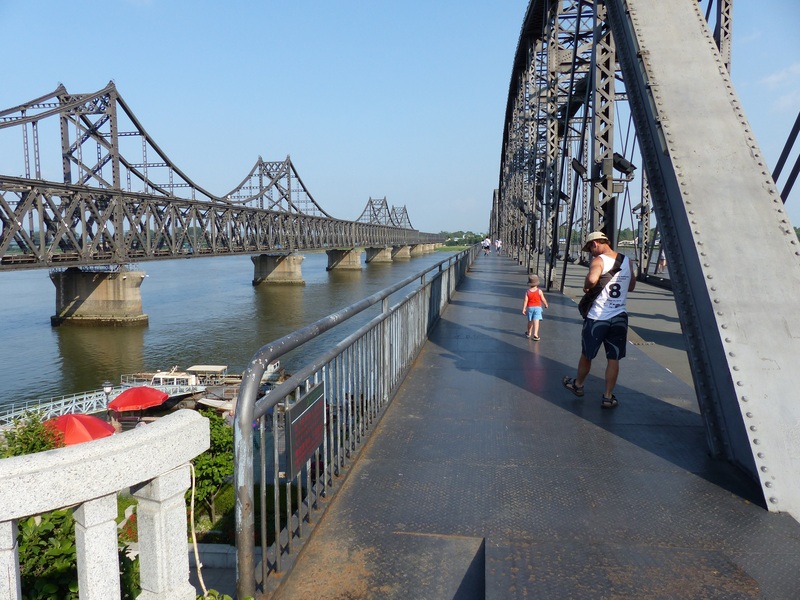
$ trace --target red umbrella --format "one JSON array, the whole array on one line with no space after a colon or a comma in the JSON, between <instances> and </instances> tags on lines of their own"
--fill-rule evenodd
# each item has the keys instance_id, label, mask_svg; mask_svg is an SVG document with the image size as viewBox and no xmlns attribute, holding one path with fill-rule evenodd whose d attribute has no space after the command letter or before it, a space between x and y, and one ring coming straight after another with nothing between
<instances>
[{"instance_id":1,"label":"red umbrella","mask_svg":"<svg viewBox=\"0 0 800 600\"><path fill-rule=\"evenodd\" d=\"M127 389L121 393L113 400L108 405L108 409L120 412L143 410L147 408L161 405L169 396L166 392L147 386L140 386Z\"/></svg>"},{"instance_id":2,"label":"red umbrella","mask_svg":"<svg viewBox=\"0 0 800 600\"><path fill-rule=\"evenodd\" d=\"M65 414L53 419L46 421L45 425L58 430L63 434L63 439L64 445L72 445L105 437L112 435L115 431L114 427L109 423L97 417L84 414Z\"/></svg>"}]
</instances>

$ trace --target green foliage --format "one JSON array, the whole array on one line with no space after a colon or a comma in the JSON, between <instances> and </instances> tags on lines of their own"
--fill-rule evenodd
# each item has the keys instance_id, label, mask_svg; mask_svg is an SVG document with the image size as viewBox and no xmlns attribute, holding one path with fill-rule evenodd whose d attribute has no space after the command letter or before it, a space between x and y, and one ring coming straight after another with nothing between
<instances>
[{"instance_id":1,"label":"green foliage","mask_svg":"<svg viewBox=\"0 0 800 600\"><path fill-rule=\"evenodd\" d=\"M74 536L74 521L70 510L59 510L37 517L30 517L19 522L19 555L22 587L25 592L22 598L31 599L50 599L63 598L67 600L77 599L77 566Z\"/></svg>"},{"instance_id":2,"label":"green foliage","mask_svg":"<svg viewBox=\"0 0 800 600\"><path fill-rule=\"evenodd\" d=\"M211 521L215 521L217 512L215 504L216 497L233 474L233 430L225 423L224 418L212 410L200 411L203 416L209 419L210 433L210 448L194 460L195 474L195 498L197 503L202 502L206 504ZM187 494L187 501L191 496L191 490Z\"/></svg>"},{"instance_id":3,"label":"green foliage","mask_svg":"<svg viewBox=\"0 0 800 600\"><path fill-rule=\"evenodd\" d=\"M42 413L29 411L22 417L15 419L10 429L4 432L4 437L0 451L0 455L4 458L41 452L63 446L63 435L56 429L45 425L42 418Z\"/></svg>"},{"instance_id":4,"label":"green foliage","mask_svg":"<svg viewBox=\"0 0 800 600\"><path fill-rule=\"evenodd\" d=\"M461 231L449 232L443 231L438 234L442 236L446 239L445 246L470 246L478 243L485 238L485 234L478 233L474 233L471 231Z\"/></svg>"},{"instance_id":5,"label":"green foliage","mask_svg":"<svg viewBox=\"0 0 800 600\"><path fill-rule=\"evenodd\" d=\"M130 558L128 546L124 544L119 546L118 551L120 570L120 578L121 600L135 600L141 594L140 579L140 564L139 557Z\"/></svg>"},{"instance_id":6,"label":"green foliage","mask_svg":"<svg viewBox=\"0 0 800 600\"><path fill-rule=\"evenodd\" d=\"M235 490L233 484L229 482L224 485L219 492L215 501L215 508L219 514L224 514L233 511L235 504Z\"/></svg>"},{"instance_id":7,"label":"green foliage","mask_svg":"<svg viewBox=\"0 0 800 600\"><path fill-rule=\"evenodd\" d=\"M197 600L233 600L229 595L221 593L214 589L210 589L206 595L197 595ZM253 600L251 596L244 600Z\"/></svg>"},{"instance_id":8,"label":"green foliage","mask_svg":"<svg viewBox=\"0 0 800 600\"><path fill-rule=\"evenodd\" d=\"M635 237L634 231L628 228L623 228L618 231L618 241L634 241Z\"/></svg>"}]
</instances>

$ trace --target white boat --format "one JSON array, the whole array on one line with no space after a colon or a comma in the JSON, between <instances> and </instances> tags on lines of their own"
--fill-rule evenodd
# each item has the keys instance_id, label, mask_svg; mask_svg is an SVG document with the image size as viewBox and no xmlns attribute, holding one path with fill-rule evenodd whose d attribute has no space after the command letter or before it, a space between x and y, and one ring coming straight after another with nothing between
<instances>
[{"instance_id":1,"label":"white boat","mask_svg":"<svg viewBox=\"0 0 800 600\"><path fill-rule=\"evenodd\" d=\"M229 374L227 365L200 364L191 366L182 371L176 365L168 371L143 372L121 375L121 383L123 387L129 387L143 385L159 388L167 386L205 386L236 385L241 383L243 374ZM262 379L262 383L277 383L283 371L278 360L269 364Z\"/></svg>"},{"instance_id":2,"label":"white boat","mask_svg":"<svg viewBox=\"0 0 800 600\"><path fill-rule=\"evenodd\" d=\"M244 374L229 374L227 365L198 364L181 371L177 365L167 371L144 372L122 375L121 380L122 387L130 387L144 385L163 390L170 395L170 400L177 401L176 408L196 408L197 403L227 412L232 408ZM279 360L269 364L262 378L262 390L265 394L271 387L280 382L284 374Z\"/></svg>"}]
</instances>

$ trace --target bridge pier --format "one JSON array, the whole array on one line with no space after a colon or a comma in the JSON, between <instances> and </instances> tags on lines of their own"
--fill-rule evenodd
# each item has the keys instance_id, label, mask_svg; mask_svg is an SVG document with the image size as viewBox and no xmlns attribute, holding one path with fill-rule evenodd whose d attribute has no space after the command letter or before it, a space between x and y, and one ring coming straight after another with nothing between
<instances>
[{"instance_id":1,"label":"bridge pier","mask_svg":"<svg viewBox=\"0 0 800 600\"><path fill-rule=\"evenodd\" d=\"M337 249L327 250L328 262L326 269L328 271L335 269L340 270L362 270L361 256L363 251L359 249L352 248L350 249Z\"/></svg>"},{"instance_id":2,"label":"bridge pier","mask_svg":"<svg viewBox=\"0 0 800 600\"><path fill-rule=\"evenodd\" d=\"M295 253L287 254L279 254L263 254L251 257L254 267L254 274L252 285L255 286L263 283L305 285L302 275L301 267L304 256Z\"/></svg>"},{"instance_id":3,"label":"bridge pier","mask_svg":"<svg viewBox=\"0 0 800 600\"><path fill-rule=\"evenodd\" d=\"M424 255L425 253L423 244L417 244L410 246L410 257L416 257Z\"/></svg>"},{"instance_id":4,"label":"bridge pier","mask_svg":"<svg viewBox=\"0 0 800 600\"><path fill-rule=\"evenodd\" d=\"M390 263L393 261L392 254L392 247L375 247L369 248L369 247L365 249L366 251L366 262L369 263L375 262L376 263Z\"/></svg>"},{"instance_id":5,"label":"bridge pier","mask_svg":"<svg viewBox=\"0 0 800 600\"><path fill-rule=\"evenodd\" d=\"M407 245L402 246L394 246L392 249L392 256L393 260L400 259L407 259L411 257L410 249L411 247Z\"/></svg>"},{"instance_id":6,"label":"bridge pier","mask_svg":"<svg viewBox=\"0 0 800 600\"><path fill-rule=\"evenodd\" d=\"M141 271L84 271L76 267L71 267L63 271L50 273L50 277L56 288L56 314L51 317L51 325L56 326L66 323L82 325L108 325L123 326L148 324L148 316L142 312L142 305L140 289L145 273Z\"/></svg>"}]
</instances>

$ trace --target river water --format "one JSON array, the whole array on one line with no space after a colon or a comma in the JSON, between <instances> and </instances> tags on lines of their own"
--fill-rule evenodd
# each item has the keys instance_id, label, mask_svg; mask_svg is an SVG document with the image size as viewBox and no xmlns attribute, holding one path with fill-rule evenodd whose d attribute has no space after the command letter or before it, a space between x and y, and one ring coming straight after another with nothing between
<instances>
[{"instance_id":1,"label":"river water","mask_svg":"<svg viewBox=\"0 0 800 600\"><path fill-rule=\"evenodd\" d=\"M105 379L119 384L121 374L203 364L227 364L230 373L242 372L258 348L447 258L452 252L436 252L388 264L368 264L360 271L326 271L326 253L306 253L302 268L305 286L268 284L252 287L253 266L249 256L220 257L144 262L138 268L148 274L141 287L144 312L150 317L148 327L50 327L50 317L55 313L55 289L46 270L0 272L0 310L4 316L0 328L0 404L36 400L101 388ZM298 349L282 361L290 372L344 337L344 333L329 332L308 348ZM354 319L355 323L345 328L348 332L377 312L377 307Z\"/></svg>"}]
</instances>

